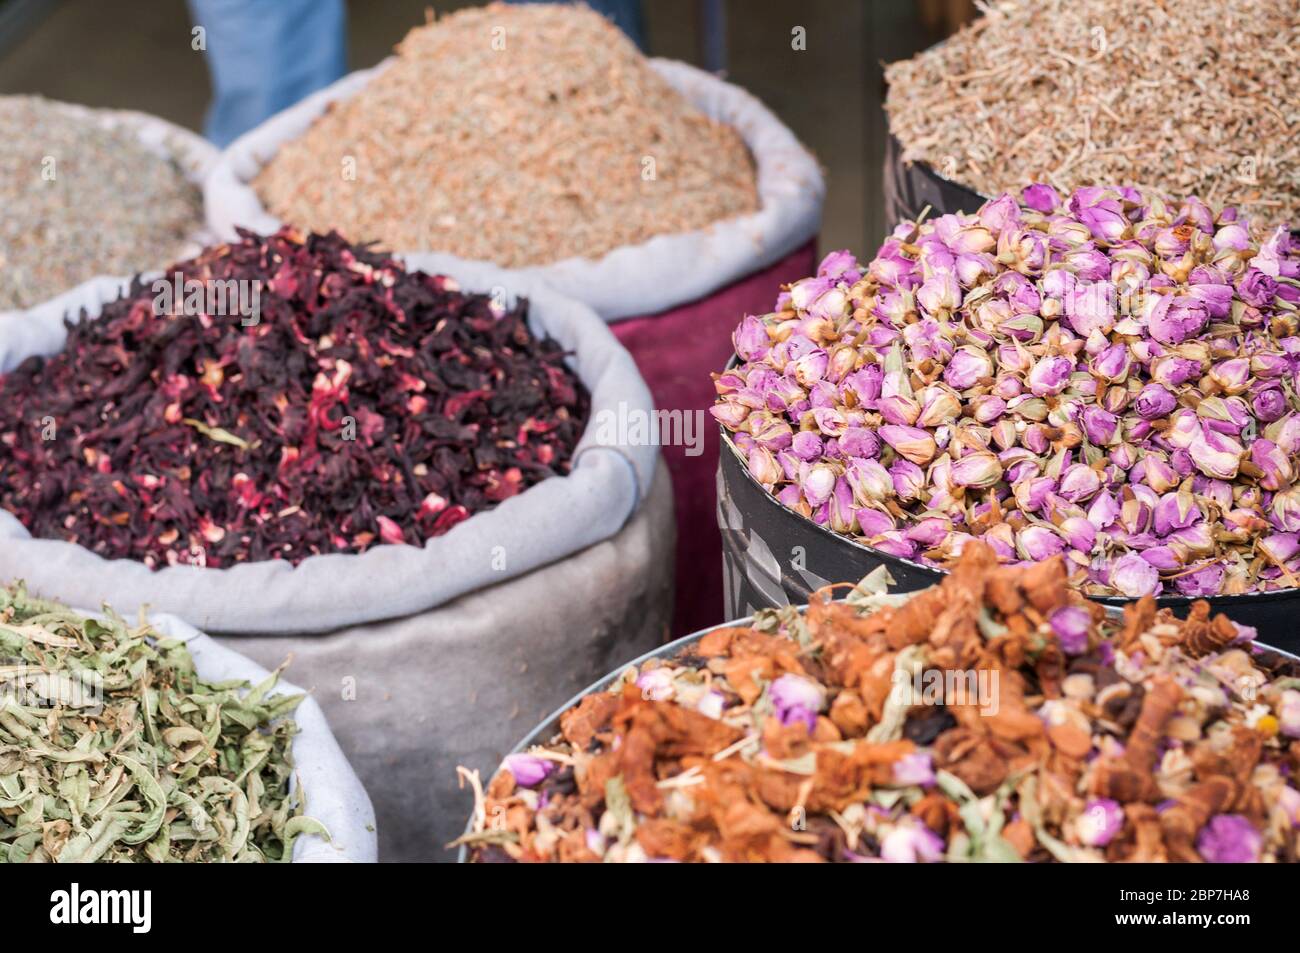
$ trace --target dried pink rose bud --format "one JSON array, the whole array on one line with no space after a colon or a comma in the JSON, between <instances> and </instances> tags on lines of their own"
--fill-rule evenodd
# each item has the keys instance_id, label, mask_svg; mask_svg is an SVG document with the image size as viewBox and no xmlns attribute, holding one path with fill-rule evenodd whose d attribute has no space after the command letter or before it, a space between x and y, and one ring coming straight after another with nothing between
<instances>
[{"instance_id":1,"label":"dried pink rose bud","mask_svg":"<svg viewBox=\"0 0 1300 953\"><path fill-rule=\"evenodd\" d=\"M1087 610L1080 606L1067 606L1054 611L1049 618L1049 625L1059 641L1062 651L1069 655L1080 655L1088 650L1088 636L1092 626L1091 617Z\"/></svg>"},{"instance_id":2,"label":"dried pink rose bud","mask_svg":"<svg viewBox=\"0 0 1300 953\"><path fill-rule=\"evenodd\" d=\"M726 401L715 404L709 411L718 421L729 429L739 429L750 413L750 408L738 403L730 401Z\"/></svg>"},{"instance_id":3,"label":"dried pink rose bud","mask_svg":"<svg viewBox=\"0 0 1300 953\"><path fill-rule=\"evenodd\" d=\"M895 494L901 501L910 501L919 499L925 485L925 476L920 467L908 460L900 458L890 464L889 471Z\"/></svg>"},{"instance_id":4,"label":"dried pink rose bud","mask_svg":"<svg viewBox=\"0 0 1300 953\"><path fill-rule=\"evenodd\" d=\"M892 516L881 510L868 507L856 509L855 515L861 534L868 539L874 539L896 529L896 522Z\"/></svg>"},{"instance_id":5,"label":"dried pink rose bud","mask_svg":"<svg viewBox=\"0 0 1300 953\"><path fill-rule=\"evenodd\" d=\"M945 845L941 838L919 821L911 820L895 827L886 835L881 843L880 856L882 860L892 863L935 863L944 859Z\"/></svg>"},{"instance_id":6,"label":"dried pink rose bud","mask_svg":"<svg viewBox=\"0 0 1300 953\"><path fill-rule=\"evenodd\" d=\"M1291 738L1300 738L1300 691L1288 688L1282 691L1278 706L1279 729L1282 734Z\"/></svg>"},{"instance_id":7,"label":"dried pink rose bud","mask_svg":"<svg viewBox=\"0 0 1300 953\"><path fill-rule=\"evenodd\" d=\"M993 377L993 363L987 351L972 347L961 347L956 350L946 366L943 375L945 382L958 391L970 389L980 380Z\"/></svg>"},{"instance_id":8,"label":"dried pink rose bud","mask_svg":"<svg viewBox=\"0 0 1300 953\"><path fill-rule=\"evenodd\" d=\"M912 786L931 787L935 782L932 755L924 750L901 756L891 767L893 784L900 786Z\"/></svg>"},{"instance_id":9,"label":"dried pink rose bud","mask_svg":"<svg viewBox=\"0 0 1300 953\"><path fill-rule=\"evenodd\" d=\"M1067 357L1059 356L1057 357L1045 357L1036 362L1029 375L1028 381L1031 390L1035 395L1042 396L1058 394L1065 388L1073 371L1073 364Z\"/></svg>"},{"instance_id":10,"label":"dried pink rose bud","mask_svg":"<svg viewBox=\"0 0 1300 953\"><path fill-rule=\"evenodd\" d=\"M1230 480L1237 475L1241 459L1245 451L1241 444L1224 434L1219 433L1204 425L1193 437L1187 450L1196 466L1205 475L1219 479Z\"/></svg>"},{"instance_id":11,"label":"dried pink rose bud","mask_svg":"<svg viewBox=\"0 0 1300 953\"><path fill-rule=\"evenodd\" d=\"M766 325L759 317L747 315L733 334L733 345L737 354L745 361L762 361L770 351L771 344Z\"/></svg>"},{"instance_id":12,"label":"dried pink rose bud","mask_svg":"<svg viewBox=\"0 0 1300 953\"><path fill-rule=\"evenodd\" d=\"M1076 821L1076 828L1080 841L1086 845L1096 847L1105 846L1122 831L1124 823L1124 812L1122 806L1114 800L1105 798L1098 798L1087 801L1083 812Z\"/></svg>"},{"instance_id":13,"label":"dried pink rose bud","mask_svg":"<svg viewBox=\"0 0 1300 953\"><path fill-rule=\"evenodd\" d=\"M1263 489L1273 491L1285 489L1291 485L1295 475L1290 458L1274 442L1261 438L1251 444L1249 456L1252 464L1260 471L1259 484Z\"/></svg>"},{"instance_id":14,"label":"dried pink rose bud","mask_svg":"<svg viewBox=\"0 0 1300 953\"><path fill-rule=\"evenodd\" d=\"M815 725L818 713L824 709L826 701L825 690L818 683L806 677L792 674L784 674L775 679L769 687L769 698L775 710L776 717L785 726L799 721L805 723L810 732Z\"/></svg>"},{"instance_id":15,"label":"dried pink rose bud","mask_svg":"<svg viewBox=\"0 0 1300 953\"><path fill-rule=\"evenodd\" d=\"M990 452L978 451L966 455L951 465L951 478L954 484L958 486L976 489L986 488L995 485L1002 477L1002 467L996 456Z\"/></svg>"},{"instance_id":16,"label":"dried pink rose bud","mask_svg":"<svg viewBox=\"0 0 1300 953\"><path fill-rule=\"evenodd\" d=\"M963 297L956 277L952 273L944 272L935 275L923 283L916 293L916 301L929 315L936 315L954 311L960 304Z\"/></svg>"},{"instance_id":17,"label":"dried pink rose bud","mask_svg":"<svg viewBox=\"0 0 1300 953\"><path fill-rule=\"evenodd\" d=\"M1212 365L1209 376L1228 394L1237 394L1243 392L1250 382L1250 360L1246 358L1235 358Z\"/></svg>"},{"instance_id":18,"label":"dried pink rose bud","mask_svg":"<svg viewBox=\"0 0 1300 953\"><path fill-rule=\"evenodd\" d=\"M1256 418L1267 423L1280 419L1288 410L1288 403L1285 395L1278 387L1267 387L1256 392L1251 399L1251 408Z\"/></svg>"},{"instance_id":19,"label":"dried pink rose bud","mask_svg":"<svg viewBox=\"0 0 1300 953\"><path fill-rule=\"evenodd\" d=\"M876 460L857 458L849 461L845 470L845 475L854 497L859 505L866 505L872 502L882 502L894 496L894 484L890 473Z\"/></svg>"},{"instance_id":20,"label":"dried pink rose bud","mask_svg":"<svg viewBox=\"0 0 1300 953\"><path fill-rule=\"evenodd\" d=\"M517 785L527 788L534 788L545 780L556 768L556 762L526 753L514 753L506 756L503 761L503 767L512 774Z\"/></svg>"},{"instance_id":21,"label":"dried pink rose bud","mask_svg":"<svg viewBox=\"0 0 1300 953\"><path fill-rule=\"evenodd\" d=\"M1242 224L1235 221L1219 228L1213 239L1213 246L1216 251L1243 251L1249 248L1251 244L1248 229Z\"/></svg>"},{"instance_id":22,"label":"dried pink rose bud","mask_svg":"<svg viewBox=\"0 0 1300 953\"><path fill-rule=\"evenodd\" d=\"M748 454L748 470L755 480L766 487L773 487L782 479L782 470L775 457L771 452L763 448L755 447Z\"/></svg>"},{"instance_id":23,"label":"dried pink rose bud","mask_svg":"<svg viewBox=\"0 0 1300 953\"><path fill-rule=\"evenodd\" d=\"M1154 595L1158 593L1160 584L1157 570L1139 554L1130 552L1117 560L1110 567L1110 585L1124 595L1135 598L1146 595Z\"/></svg>"},{"instance_id":24,"label":"dried pink rose bud","mask_svg":"<svg viewBox=\"0 0 1300 953\"><path fill-rule=\"evenodd\" d=\"M1017 550L1022 559L1040 562L1059 554L1064 550L1065 544L1061 537L1045 527L1032 525L1020 531L1016 537Z\"/></svg>"},{"instance_id":25,"label":"dried pink rose bud","mask_svg":"<svg viewBox=\"0 0 1300 953\"><path fill-rule=\"evenodd\" d=\"M1178 297L1169 293L1153 299L1144 316L1149 332L1154 339L1163 344L1174 345L1193 338L1202 332L1207 325L1209 316L1204 304L1193 297Z\"/></svg>"},{"instance_id":26,"label":"dried pink rose bud","mask_svg":"<svg viewBox=\"0 0 1300 953\"><path fill-rule=\"evenodd\" d=\"M1051 213L1061 206L1061 201L1058 193L1049 185L1038 183L1025 187L1022 191L1023 204L1030 208L1043 213Z\"/></svg>"},{"instance_id":27,"label":"dried pink rose bud","mask_svg":"<svg viewBox=\"0 0 1300 953\"><path fill-rule=\"evenodd\" d=\"M1097 536L1097 528L1085 517L1076 516L1067 518L1061 522L1059 529L1064 539L1071 548L1081 553L1090 554L1095 546Z\"/></svg>"},{"instance_id":28,"label":"dried pink rose bud","mask_svg":"<svg viewBox=\"0 0 1300 953\"><path fill-rule=\"evenodd\" d=\"M934 438L925 430L915 427L889 425L879 428L879 436L901 456L918 465L928 463L934 456L937 450Z\"/></svg>"},{"instance_id":29,"label":"dried pink rose bud","mask_svg":"<svg viewBox=\"0 0 1300 953\"><path fill-rule=\"evenodd\" d=\"M1057 492L1061 498L1073 503L1083 503L1092 497L1101 487L1100 477L1095 469L1084 464L1073 464L1062 474Z\"/></svg>"},{"instance_id":30,"label":"dried pink rose bud","mask_svg":"<svg viewBox=\"0 0 1300 953\"><path fill-rule=\"evenodd\" d=\"M1210 863L1253 863L1258 861L1262 845L1262 836L1252 823L1241 815L1229 814L1220 814L1215 816L1201 829L1196 842L1197 851L1204 860Z\"/></svg>"},{"instance_id":31,"label":"dried pink rose bud","mask_svg":"<svg viewBox=\"0 0 1300 953\"><path fill-rule=\"evenodd\" d=\"M837 474L831 466L824 464L819 464L809 468L800 482L800 487L806 500L814 507L819 506L828 501L834 489Z\"/></svg>"}]
</instances>

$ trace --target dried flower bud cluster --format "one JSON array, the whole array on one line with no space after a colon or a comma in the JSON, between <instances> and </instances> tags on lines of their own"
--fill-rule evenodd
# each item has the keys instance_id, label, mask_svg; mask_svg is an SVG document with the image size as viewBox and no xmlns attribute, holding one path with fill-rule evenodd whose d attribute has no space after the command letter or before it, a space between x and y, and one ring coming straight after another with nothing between
<instances>
[{"instance_id":1,"label":"dried flower bud cluster","mask_svg":"<svg viewBox=\"0 0 1300 953\"><path fill-rule=\"evenodd\" d=\"M1282 226L1260 244L1232 207L1216 212L1194 197L1177 204L1127 188L1082 187L1065 201L1048 185L1031 185L1016 199L1006 193L972 213L901 224L865 269L847 251L830 254L814 276L789 286L770 315L745 317L733 336L739 365L716 376L715 416L729 431L750 472L785 505L821 525L894 555L942 568L973 538L982 538L1007 564L1064 555L1073 581L1091 595L1230 594L1295 586L1300 566L1300 486L1295 485L1300 426L1295 374L1300 366L1300 239Z\"/></svg>"},{"instance_id":2,"label":"dried flower bud cluster","mask_svg":"<svg viewBox=\"0 0 1300 953\"><path fill-rule=\"evenodd\" d=\"M72 325L63 353L28 360L0 380L0 503L38 537L76 542L107 558L135 558L154 568L183 562L222 568L240 562L362 552L377 544L421 544L551 475L566 473L588 414L589 398L557 343L531 334L525 301L508 308L487 295L460 292L453 279L405 270L397 260L349 244L337 234L305 236L287 228L265 239L251 234L175 266L188 287L209 289L255 283L261 307L255 320L186 307L159 314L154 289L140 282L95 318Z\"/></svg>"},{"instance_id":3,"label":"dried flower bud cluster","mask_svg":"<svg viewBox=\"0 0 1300 953\"><path fill-rule=\"evenodd\" d=\"M1295 862L1300 806L1300 728L1291 712L1300 702L1294 662L1250 651L1251 631L1197 602L1182 621L1147 597L1126 607L1122 621L1072 591L1060 556L1031 567L1000 567L989 548L975 543L941 584L916 594L890 595L878 570L837 603L822 590L802 609L764 610L749 625L708 629L676 653L628 669L561 715L555 730L527 752L511 755L484 788L471 773L477 804L464 843L478 862L789 861Z\"/></svg>"}]
</instances>

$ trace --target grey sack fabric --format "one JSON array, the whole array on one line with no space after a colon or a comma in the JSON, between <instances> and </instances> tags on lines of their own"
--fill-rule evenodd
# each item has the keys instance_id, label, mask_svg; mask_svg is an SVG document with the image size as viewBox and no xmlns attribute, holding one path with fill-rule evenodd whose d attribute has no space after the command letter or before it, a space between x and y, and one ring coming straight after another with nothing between
<instances>
[{"instance_id":1,"label":"grey sack fabric","mask_svg":"<svg viewBox=\"0 0 1300 953\"><path fill-rule=\"evenodd\" d=\"M456 765L478 769L486 781L508 751L561 704L603 674L665 641L672 608L674 530L670 482L661 462L649 499L631 523L616 536L542 569L459 598L438 609L409 618L312 637L225 637L220 641L272 668L292 654L287 677L311 690L371 796L378 822L381 861L452 861L456 855L443 847L462 833L473 804L471 792L457 787Z\"/></svg>"},{"instance_id":2,"label":"grey sack fabric","mask_svg":"<svg viewBox=\"0 0 1300 953\"><path fill-rule=\"evenodd\" d=\"M380 545L362 554L314 555L296 566L280 560L245 563L222 569L177 564L154 572L135 560L107 560L69 541L35 539L14 516L0 509L0 579L25 578L33 594L74 605L110 604L127 615L143 605L176 615L209 633L318 632L426 611L460 595L547 564L611 536L626 524L649 489L658 453L657 446L601 446L601 427L589 425L577 449L571 474L545 480L494 508L477 514L421 547ZM558 295L533 279L513 277L487 265L459 263L449 268L445 256L423 255L411 265L427 272L451 274L465 289L530 298L530 325L575 353L570 362L592 394L592 422L604 414L650 413L651 397L629 354L588 306ZM92 317L122 292L123 280L102 277L37 308L0 319L0 375L30 356L57 353L66 341L64 315L84 306Z\"/></svg>"}]
</instances>

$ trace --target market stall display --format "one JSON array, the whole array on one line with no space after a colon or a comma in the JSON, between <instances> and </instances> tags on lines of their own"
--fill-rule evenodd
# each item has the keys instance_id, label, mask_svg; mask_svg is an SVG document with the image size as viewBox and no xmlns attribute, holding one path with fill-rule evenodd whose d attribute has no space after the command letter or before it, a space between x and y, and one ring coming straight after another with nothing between
<instances>
[{"instance_id":1,"label":"market stall display","mask_svg":"<svg viewBox=\"0 0 1300 953\"><path fill-rule=\"evenodd\" d=\"M1300 801L1293 779L1300 766L1300 661L1250 644L1251 632L1199 604L1189 619L1178 620L1147 597L1116 617L1071 591L1061 556L1030 567L1000 567L993 551L977 542L939 586L911 595L887 594L884 572L873 573L838 603L821 591L806 610L772 610L679 641L598 684L507 758L486 784L464 771L475 807L462 844L477 862L800 861L822 862L1121 861L1295 862Z\"/></svg>"},{"instance_id":2,"label":"market stall display","mask_svg":"<svg viewBox=\"0 0 1300 953\"><path fill-rule=\"evenodd\" d=\"M204 237L201 185L217 158L217 150L195 134L150 115L122 110L96 110L33 96L0 96L0 239L0 319L10 311L30 308L96 276L155 268L191 252Z\"/></svg>"},{"instance_id":3,"label":"market stall display","mask_svg":"<svg viewBox=\"0 0 1300 953\"><path fill-rule=\"evenodd\" d=\"M1300 151L1296 119L1286 106L1300 98L1300 24L1291 0L1216 0L1198 5L1194 27L1181 10L1162 4L1134 4L1113 0L1004 0L988 5L979 19L956 35L909 60L889 64L885 72L891 140L884 173L888 223L917 217L928 204L935 212L974 211L985 199L1032 181L1045 181L1065 193L1081 186L1120 183L1237 207L1258 229L1300 219Z\"/></svg>"},{"instance_id":4,"label":"market stall display","mask_svg":"<svg viewBox=\"0 0 1300 953\"><path fill-rule=\"evenodd\" d=\"M672 526L659 526L672 503L652 446L620 444L617 418L651 414L650 399L632 361L590 308L490 267L425 256L401 261L348 246L338 238L286 232L215 248L168 271L179 313L163 315L132 281L101 279L0 327L0 385L10 422L0 443L0 471L13 480L0 517L0 578L25 578L34 590L78 606L110 603L126 613L145 605L180 616L268 666L294 655L293 677L313 690L375 799L385 859L428 859L438 856L455 784L436 768L439 761L494 760L528 724L612 661L663 641L671 612ZM231 292L230 273L262 282L258 311L180 308L181 298ZM506 693L520 705L485 719L488 701ZM54 509L60 514L37 525L54 538L35 536L23 520ZM554 670L569 673L575 684L535 677Z\"/></svg>"},{"instance_id":5,"label":"market stall display","mask_svg":"<svg viewBox=\"0 0 1300 953\"><path fill-rule=\"evenodd\" d=\"M1259 243L1231 207L1216 211L1193 198L1176 205L1131 189L1082 188L1066 201L1047 185L985 203L977 212L900 225L865 269L848 252L830 255L815 276L791 285L770 315L746 317L733 336L740 363L717 376L714 415L731 433L731 452L744 456L749 475L802 517L892 556L933 567L947 566L971 538L984 538L1004 562L1038 561L1063 552L1075 583L1094 596L1227 596L1294 588L1300 525L1292 513L1300 415L1295 392L1297 304L1300 300L1300 241L1281 226ZM765 546L786 549L798 540L768 539Z\"/></svg>"},{"instance_id":6,"label":"market stall display","mask_svg":"<svg viewBox=\"0 0 1300 953\"><path fill-rule=\"evenodd\" d=\"M392 59L349 77L292 107L231 145L204 186L208 221L216 233L231 238L238 226L273 232L286 215L382 240L401 253L438 251L512 267L511 276L540 281L593 307L632 354L669 426L655 429L673 478L678 516L679 626L697 627L720 618L718 540L710 500L719 444L711 428L693 426L710 398L704 375L724 360L731 313L765 308L771 284L792 280L811 269L824 187L816 162L788 130L752 95L685 64L643 58L618 30L582 6L494 5L460 12L411 32Z\"/></svg>"},{"instance_id":7,"label":"market stall display","mask_svg":"<svg viewBox=\"0 0 1300 953\"><path fill-rule=\"evenodd\" d=\"M133 625L114 615L89 616L36 599L20 587L0 589L0 644L9 663L0 672L5 704L0 716L0 743L7 753L0 765L0 862L365 862L375 860L374 818L368 798L331 735L318 705L268 672L175 619L160 617Z\"/></svg>"}]
</instances>

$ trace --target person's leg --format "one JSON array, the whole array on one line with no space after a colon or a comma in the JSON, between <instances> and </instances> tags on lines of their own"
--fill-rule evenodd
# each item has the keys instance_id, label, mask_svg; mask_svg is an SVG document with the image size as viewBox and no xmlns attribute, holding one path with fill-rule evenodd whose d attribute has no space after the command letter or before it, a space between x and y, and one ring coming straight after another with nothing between
<instances>
[{"instance_id":1,"label":"person's leg","mask_svg":"<svg viewBox=\"0 0 1300 953\"><path fill-rule=\"evenodd\" d=\"M213 99L205 124L205 135L221 147L267 118L341 77L346 69L346 12L343 0L187 0L195 23L204 28L207 59L213 87Z\"/></svg>"},{"instance_id":2,"label":"person's leg","mask_svg":"<svg viewBox=\"0 0 1300 953\"><path fill-rule=\"evenodd\" d=\"M609 18L631 39L644 51L646 47L646 39L641 0L583 0L586 4L599 13ZM512 3L553 2L567 2L567 0L507 0Z\"/></svg>"}]
</instances>

